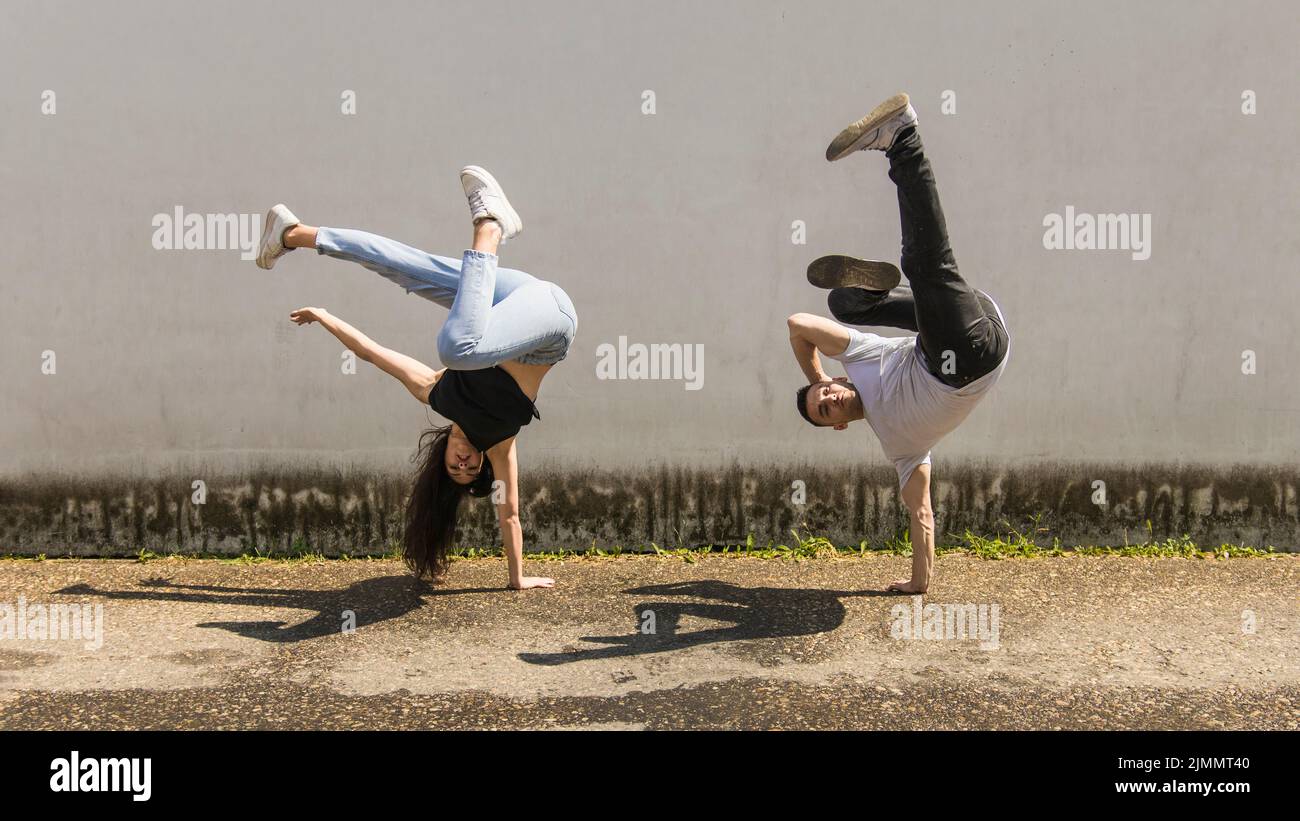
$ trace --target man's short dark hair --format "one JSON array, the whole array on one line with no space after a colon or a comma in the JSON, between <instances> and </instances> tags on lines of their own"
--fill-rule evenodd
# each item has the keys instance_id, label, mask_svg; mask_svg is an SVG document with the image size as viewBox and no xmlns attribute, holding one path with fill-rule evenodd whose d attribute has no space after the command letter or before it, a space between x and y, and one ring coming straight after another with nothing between
<instances>
[{"instance_id":1,"label":"man's short dark hair","mask_svg":"<svg viewBox=\"0 0 1300 821\"><path fill-rule=\"evenodd\" d=\"M797 392L797 407L801 416L811 424L815 426L821 426L810 417L807 408L807 396L812 384L801 387Z\"/></svg>"}]
</instances>

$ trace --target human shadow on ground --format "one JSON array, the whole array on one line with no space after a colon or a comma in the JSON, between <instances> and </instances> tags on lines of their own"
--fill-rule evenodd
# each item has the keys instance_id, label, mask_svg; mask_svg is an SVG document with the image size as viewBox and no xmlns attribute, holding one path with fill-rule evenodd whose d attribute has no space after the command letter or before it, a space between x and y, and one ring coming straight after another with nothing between
<instances>
[{"instance_id":1,"label":"human shadow on ground","mask_svg":"<svg viewBox=\"0 0 1300 821\"><path fill-rule=\"evenodd\" d=\"M341 633L345 624L345 610L355 615L355 629L401 617L421 607L426 597L502 592L496 588L438 589L407 574L364 579L343 589L323 590L283 588L249 588L177 583L161 578L141 580L139 590L100 590L88 584L73 585L55 592L63 594L92 596L121 601L168 601L270 608L293 608L317 612L314 616L301 623L290 625L281 621L230 621L201 623L195 626L222 629L249 638L276 643L291 643Z\"/></svg>"},{"instance_id":2,"label":"human shadow on ground","mask_svg":"<svg viewBox=\"0 0 1300 821\"><path fill-rule=\"evenodd\" d=\"M641 587L625 590L628 595L689 597L717 602L647 601L635 604L636 630L624 635L581 637L581 641L607 645L603 647L555 653L519 653L518 658L531 664L556 665L589 660L666 652L715 643L806 636L831 631L842 625L845 614L844 598L857 597L896 596L885 591L843 591L773 587L742 587L715 579ZM678 630L681 619L686 616L728 622L731 626L705 629L682 633ZM641 626L653 621L654 633L642 632Z\"/></svg>"}]
</instances>

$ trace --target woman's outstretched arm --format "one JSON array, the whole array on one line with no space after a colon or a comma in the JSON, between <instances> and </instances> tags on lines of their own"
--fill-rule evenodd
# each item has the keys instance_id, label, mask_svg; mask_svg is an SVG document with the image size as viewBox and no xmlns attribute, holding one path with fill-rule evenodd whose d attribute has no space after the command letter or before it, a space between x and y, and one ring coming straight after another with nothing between
<instances>
[{"instance_id":1,"label":"woman's outstretched arm","mask_svg":"<svg viewBox=\"0 0 1300 821\"><path fill-rule=\"evenodd\" d=\"M537 587L551 587L554 583L553 579L542 577L528 577L523 575L523 539L518 507L516 440L512 437L487 450L487 456L491 464L495 481L502 483L493 488L492 499L497 506L504 551L508 563L510 587L519 590Z\"/></svg>"},{"instance_id":2,"label":"woman's outstretched arm","mask_svg":"<svg viewBox=\"0 0 1300 821\"><path fill-rule=\"evenodd\" d=\"M300 326L318 322L339 340L360 359L373 364L397 379L422 403L427 403L430 391L444 371L436 370L406 355L381 346L354 327L321 308L305 307L292 312L289 318Z\"/></svg>"}]
</instances>

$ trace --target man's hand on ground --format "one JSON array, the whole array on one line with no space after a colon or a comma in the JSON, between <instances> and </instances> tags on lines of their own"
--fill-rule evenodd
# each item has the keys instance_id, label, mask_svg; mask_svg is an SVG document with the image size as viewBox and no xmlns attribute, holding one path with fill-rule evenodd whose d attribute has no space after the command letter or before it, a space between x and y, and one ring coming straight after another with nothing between
<instances>
[{"instance_id":1,"label":"man's hand on ground","mask_svg":"<svg viewBox=\"0 0 1300 821\"><path fill-rule=\"evenodd\" d=\"M928 584L923 584L915 583L910 580L899 579L894 581L887 587L886 592L895 592L913 595L926 593L928 590Z\"/></svg>"}]
</instances>

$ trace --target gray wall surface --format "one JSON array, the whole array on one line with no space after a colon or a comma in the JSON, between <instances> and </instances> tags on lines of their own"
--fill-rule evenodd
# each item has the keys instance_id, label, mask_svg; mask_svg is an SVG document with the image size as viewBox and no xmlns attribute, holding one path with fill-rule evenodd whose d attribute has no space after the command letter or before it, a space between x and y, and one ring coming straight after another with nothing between
<instances>
[{"instance_id":1,"label":"gray wall surface","mask_svg":"<svg viewBox=\"0 0 1300 821\"><path fill-rule=\"evenodd\" d=\"M796 310L826 314L825 298L803 279L810 260L827 252L897 260L898 213L884 158L873 152L828 165L823 148L840 128L898 89L910 91L936 171L959 264L969 280L998 299L1014 336L1010 367L995 392L935 451L936 477L956 463L1294 465L1300 453L1298 296L1300 6L1292 2L823 2L165 3L4 2L0 27L0 312L0 474L94 476L213 470L235 475L258 465L403 470L421 428L434 418L380 372L340 373L339 344L317 327L295 328L286 314L301 305L325 306L385 344L436 364L433 338L446 312L358 267L297 251L267 273L232 250L154 250L154 214L259 213L282 200L310 224L364 228L452 257L470 240L457 169L481 163L503 181L528 228L501 260L562 284L576 303L582 324L570 357L549 376L539 403L543 417L520 437L522 464L606 470L845 461L885 464L865 424L842 433L814 430L796 416L792 393L800 382L782 320ZM704 388L688 392L682 382L598 380L596 348L618 341L704 344ZM1151 258L1139 261L1125 250L1046 250L1043 219L1070 206L1081 212L1151 214ZM356 92L356 114L340 113L344 90ZM42 352L56 352L57 373L42 374ZM806 245L791 242L794 221L806 224ZM55 92L56 113L41 113L44 91ZM1244 91L1253 91L1258 113L1243 114ZM1245 350L1255 351L1256 373L1242 373ZM655 113L643 114L643 91L655 92ZM951 90L957 112L940 109Z\"/></svg>"}]
</instances>

